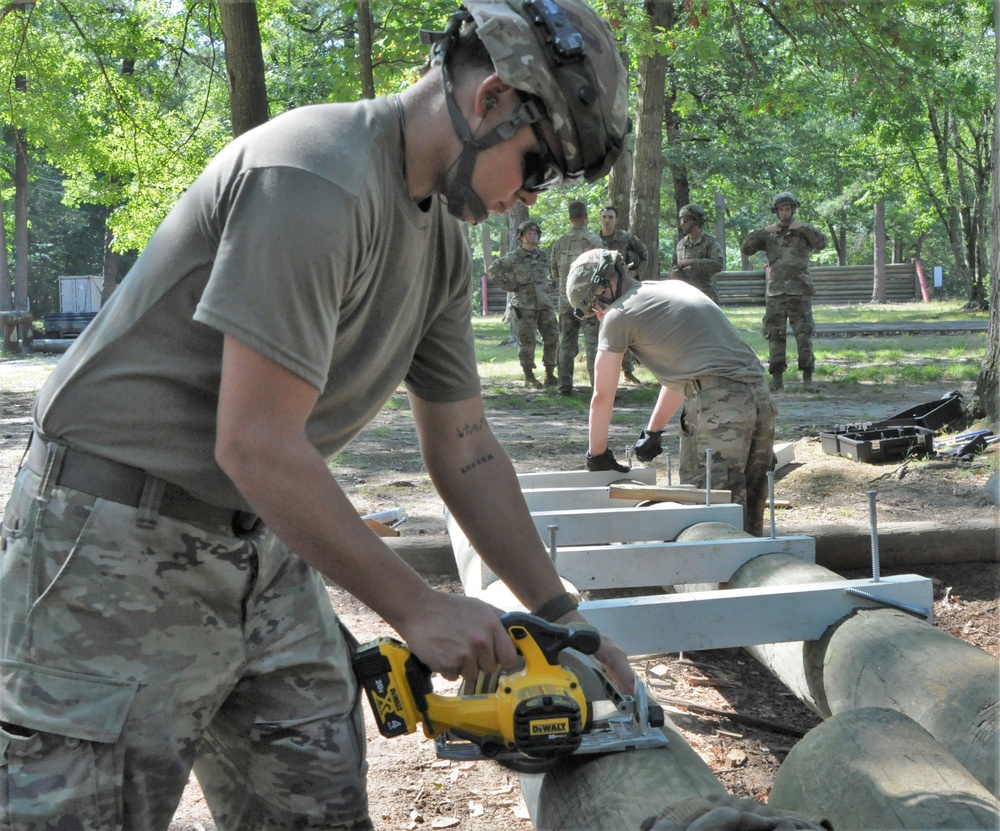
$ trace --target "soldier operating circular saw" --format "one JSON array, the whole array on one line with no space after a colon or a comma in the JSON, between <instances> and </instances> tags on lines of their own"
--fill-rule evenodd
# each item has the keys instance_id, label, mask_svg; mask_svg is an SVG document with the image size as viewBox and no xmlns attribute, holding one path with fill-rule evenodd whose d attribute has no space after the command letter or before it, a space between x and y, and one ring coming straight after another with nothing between
<instances>
[{"instance_id":1,"label":"soldier operating circular saw","mask_svg":"<svg viewBox=\"0 0 1000 831\"><path fill-rule=\"evenodd\" d=\"M567 756L659 747L668 743L660 727L664 725L663 709L649 697L644 685L637 682L635 696L622 693L590 655L601 645L598 630L586 624L556 625L525 613L507 613L501 620L522 659L519 667L483 676L471 692L450 696L433 692L431 672L401 641L386 637L358 647L353 662L380 731L386 738L413 733L421 723L426 737L434 738L439 757L458 760L492 759L520 771L542 771Z\"/></svg>"}]
</instances>

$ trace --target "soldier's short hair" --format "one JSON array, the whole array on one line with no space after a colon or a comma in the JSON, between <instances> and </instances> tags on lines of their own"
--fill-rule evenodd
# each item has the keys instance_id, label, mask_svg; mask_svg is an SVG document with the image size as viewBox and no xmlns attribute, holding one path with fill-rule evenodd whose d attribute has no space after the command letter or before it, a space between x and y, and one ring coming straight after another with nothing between
<instances>
[{"instance_id":1,"label":"soldier's short hair","mask_svg":"<svg viewBox=\"0 0 1000 831\"><path fill-rule=\"evenodd\" d=\"M583 218L587 216L587 207L585 202L579 201L571 201L568 206L568 214L571 219L576 218Z\"/></svg>"}]
</instances>

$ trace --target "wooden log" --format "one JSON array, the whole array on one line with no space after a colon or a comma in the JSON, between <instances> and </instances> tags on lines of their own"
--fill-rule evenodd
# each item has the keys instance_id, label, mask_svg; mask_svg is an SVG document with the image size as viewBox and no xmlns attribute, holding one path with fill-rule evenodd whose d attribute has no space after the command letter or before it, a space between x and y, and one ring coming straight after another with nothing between
<instances>
[{"instance_id":1,"label":"wooden log","mask_svg":"<svg viewBox=\"0 0 1000 831\"><path fill-rule=\"evenodd\" d=\"M963 764L978 781L992 793L999 796L998 751L1000 747L1000 666L992 655L905 612L889 608L859 610L830 627L821 639L751 646L746 648L801 700L824 717L860 707L891 707L914 719ZM839 580L840 576L826 569L783 554L768 554L752 559L737 570L726 586L731 589L811 583Z\"/></svg>"},{"instance_id":2,"label":"wooden log","mask_svg":"<svg viewBox=\"0 0 1000 831\"><path fill-rule=\"evenodd\" d=\"M857 708L834 716L812 730L793 747L776 774L769 798L770 807L826 817L837 831L860 831L871 829L995 829L1000 827L1000 808L995 797L970 775L960 762L912 719L890 708Z\"/></svg>"},{"instance_id":3,"label":"wooden log","mask_svg":"<svg viewBox=\"0 0 1000 831\"><path fill-rule=\"evenodd\" d=\"M8 311L0 311L0 325L9 326L27 323L31 323L32 319L31 313L27 311L14 310Z\"/></svg>"},{"instance_id":4,"label":"wooden log","mask_svg":"<svg viewBox=\"0 0 1000 831\"><path fill-rule=\"evenodd\" d=\"M594 756L574 756L564 761L554 770L542 773L519 775L522 793L535 829L539 831L585 830L592 831L620 831L638 828L643 820L654 815L668 802L696 796L725 795L727 791L708 766L686 741L668 718L663 729L669 744L659 749L631 751Z\"/></svg>"}]
</instances>

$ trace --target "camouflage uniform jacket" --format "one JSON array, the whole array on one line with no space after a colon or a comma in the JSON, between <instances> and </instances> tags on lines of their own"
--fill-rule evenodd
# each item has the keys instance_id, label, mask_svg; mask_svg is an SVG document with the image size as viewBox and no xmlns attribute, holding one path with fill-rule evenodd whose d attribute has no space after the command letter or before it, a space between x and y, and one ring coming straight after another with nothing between
<instances>
[{"instance_id":1,"label":"camouflage uniform jacket","mask_svg":"<svg viewBox=\"0 0 1000 831\"><path fill-rule=\"evenodd\" d=\"M559 310L561 314L571 313L573 308L566 294L566 281L573 262L583 253L589 250L603 247L602 240L598 235L587 229L574 227L558 239L553 245L549 253L550 259L550 266L552 281L557 285L559 296Z\"/></svg>"},{"instance_id":2,"label":"camouflage uniform jacket","mask_svg":"<svg viewBox=\"0 0 1000 831\"><path fill-rule=\"evenodd\" d=\"M636 236L628 232L616 229L610 237L606 237L601 233L602 246L607 249L615 250L622 255L631 270L636 272L636 277L641 280L648 264L648 251L646 245Z\"/></svg>"},{"instance_id":3,"label":"camouflage uniform jacket","mask_svg":"<svg viewBox=\"0 0 1000 831\"><path fill-rule=\"evenodd\" d=\"M825 249L828 240L823 233L807 223L801 223L799 227L794 229L780 228L776 231L765 228L751 233L741 244L741 253L748 255L765 250L769 265L769 274L766 292L768 296L785 295L811 295L815 293L809 273L809 260L812 253Z\"/></svg>"},{"instance_id":4,"label":"camouflage uniform jacket","mask_svg":"<svg viewBox=\"0 0 1000 831\"><path fill-rule=\"evenodd\" d=\"M552 282L550 275L549 256L544 250L537 248L533 252L519 246L517 249L494 262L489 269L489 277L498 286L511 293L510 303L512 307L526 309L547 309L557 310L556 295L557 288Z\"/></svg>"},{"instance_id":5,"label":"camouflage uniform jacket","mask_svg":"<svg viewBox=\"0 0 1000 831\"><path fill-rule=\"evenodd\" d=\"M680 238L676 246L673 259L673 270L678 272L685 278L692 278L703 281L708 281L724 268L724 255L720 245L714 236L702 232L696 240L692 240L689 235L685 235ZM677 264L684 260L691 261L682 270Z\"/></svg>"}]
</instances>

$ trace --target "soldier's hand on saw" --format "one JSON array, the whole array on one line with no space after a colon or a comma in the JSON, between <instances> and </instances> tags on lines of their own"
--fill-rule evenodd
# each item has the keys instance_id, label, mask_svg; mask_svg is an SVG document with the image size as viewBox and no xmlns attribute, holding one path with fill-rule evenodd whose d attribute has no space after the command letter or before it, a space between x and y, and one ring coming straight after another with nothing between
<instances>
[{"instance_id":1,"label":"soldier's hand on saw","mask_svg":"<svg viewBox=\"0 0 1000 831\"><path fill-rule=\"evenodd\" d=\"M479 672L489 675L500 666L511 667L517 662L517 651L506 630L500 622L501 610L475 598L435 591L431 602L414 609L414 613L405 625L399 627L399 633L415 655L434 672L449 680L463 678L476 678Z\"/></svg>"},{"instance_id":2,"label":"soldier's hand on saw","mask_svg":"<svg viewBox=\"0 0 1000 831\"><path fill-rule=\"evenodd\" d=\"M592 456L588 451L586 459L586 469L591 472L612 470L620 472L629 472L630 467L617 462L613 453L609 447L603 453Z\"/></svg>"},{"instance_id":3,"label":"soldier's hand on saw","mask_svg":"<svg viewBox=\"0 0 1000 831\"><path fill-rule=\"evenodd\" d=\"M638 460L644 462L650 462L663 452L661 440L662 431L653 431L642 429L639 439L635 442L634 447Z\"/></svg>"},{"instance_id":4,"label":"soldier's hand on saw","mask_svg":"<svg viewBox=\"0 0 1000 831\"><path fill-rule=\"evenodd\" d=\"M636 677L627 655L613 640L602 634L600 648L594 653L593 657L600 662L614 683L624 694L629 695L633 694L635 690ZM585 617L577 611L559 619L559 624L568 625L575 621L586 622Z\"/></svg>"}]
</instances>

